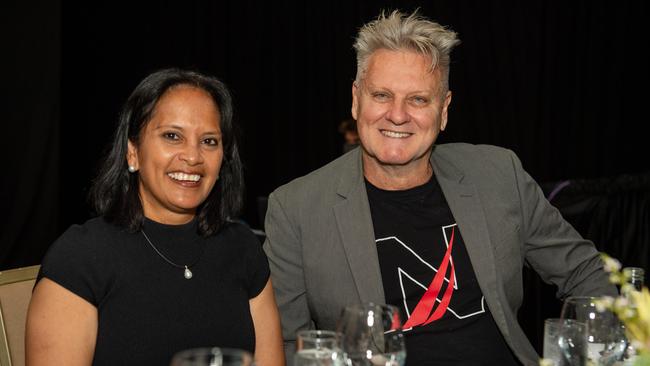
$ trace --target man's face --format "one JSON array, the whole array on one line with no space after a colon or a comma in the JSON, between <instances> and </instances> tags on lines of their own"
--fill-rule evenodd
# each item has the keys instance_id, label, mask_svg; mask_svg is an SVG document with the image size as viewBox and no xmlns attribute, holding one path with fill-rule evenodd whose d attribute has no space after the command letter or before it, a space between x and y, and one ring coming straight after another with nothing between
<instances>
[{"instance_id":1,"label":"man's face","mask_svg":"<svg viewBox=\"0 0 650 366\"><path fill-rule=\"evenodd\" d=\"M427 167L429 153L440 131L445 129L447 121L447 111L451 98L451 91L441 97L440 92L441 74L438 69L430 73L430 61L425 57L415 52L380 49L369 57L366 73L358 85L354 83L352 89L353 93L352 114L356 120L364 156L364 169L373 168L397 168L407 172ZM367 167L370 163L375 167Z\"/></svg>"}]
</instances>

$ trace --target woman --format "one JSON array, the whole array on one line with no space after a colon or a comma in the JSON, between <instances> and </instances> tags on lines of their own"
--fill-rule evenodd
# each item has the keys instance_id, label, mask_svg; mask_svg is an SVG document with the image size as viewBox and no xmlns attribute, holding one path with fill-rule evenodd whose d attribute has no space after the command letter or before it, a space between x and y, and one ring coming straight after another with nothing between
<instances>
[{"instance_id":1,"label":"woman","mask_svg":"<svg viewBox=\"0 0 650 366\"><path fill-rule=\"evenodd\" d=\"M242 167L233 129L231 97L224 84L217 80L194 72L170 69L151 74L137 86L124 107L111 150L91 191L91 199L100 216L70 228L52 245L44 259L29 309L26 334L27 365L168 365L173 354L183 349L205 346L240 348L253 352L258 365L284 365L278 313L271 285L267 260L256 237L245 227L230 220L242 204Z\"/></svg>"}]
</instances>

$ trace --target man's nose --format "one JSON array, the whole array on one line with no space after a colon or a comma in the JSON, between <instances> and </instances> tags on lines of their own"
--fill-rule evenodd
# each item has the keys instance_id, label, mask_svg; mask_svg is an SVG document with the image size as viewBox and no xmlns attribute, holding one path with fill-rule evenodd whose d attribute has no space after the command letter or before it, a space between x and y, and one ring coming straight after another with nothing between
<instances>
[{"instance_id":1,"label":"man's nose","mask_svg":"<svg viewBox=\"0 0 650 366\"><path fill-rule=\"evenodd\" d=\"M406 103L404 100L394 100L386 114L386 119L396 125L400 125L406 123L410 120L410 116L408 113Z\"/></svg>"}]
</instances>

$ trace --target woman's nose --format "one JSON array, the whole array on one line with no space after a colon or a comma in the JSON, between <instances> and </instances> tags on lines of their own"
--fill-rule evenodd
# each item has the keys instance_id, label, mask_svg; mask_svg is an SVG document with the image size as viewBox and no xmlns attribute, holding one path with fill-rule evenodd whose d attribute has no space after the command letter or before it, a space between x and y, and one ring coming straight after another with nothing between
<instances>
[{"instance_id":1,"label":"woman's nose","mask_svg":"<svg viewBox=\"0 0 650 366\"><path fill-rule=\"evenodd\" d=\"M182 161L184 161L189 165L194 165L199 164L203 162L203 157L201 149L199 144L188 144L181 153L179 157Z\"/></svg>"}]
</instances>

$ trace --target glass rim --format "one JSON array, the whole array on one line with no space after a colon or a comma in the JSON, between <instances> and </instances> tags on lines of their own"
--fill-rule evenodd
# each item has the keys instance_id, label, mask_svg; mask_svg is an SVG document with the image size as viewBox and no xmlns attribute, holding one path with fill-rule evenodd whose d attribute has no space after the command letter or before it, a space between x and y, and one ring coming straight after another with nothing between
<instances>
[{"instance_id":1,"label":"glass rim","mask_svg":"<svg viewBox=\"0 0 650 366\"><path fill-rule=\"evenodd\" d=\"M602 296L592 296L580 295L578 296L567 296L569 297L565 298L564 303L568 302L571 300L589 300L593 302L595 300L602 298Z\"/></svg>"},{"instance_id":2,"label":"glass rim","mask_svg":"<svg viewBox=\"0 0 650 366\"><path fill-rule=\"evenodd\" d=\"M558 322L564 320L560 317L550 317L552 318L548 318L544 319L544 323L549 323Z\"/></svg>"},{"instance_id":3,"label":"glass rim","mask_svg":"<svg viewBox=\"0 0 650 366\"><path fill-rule=\"evenodd\" d=\"M554 317L552 318L548 318L544 319L544 324L558 325L572 325L576 324L580 325L584 325L584 323L579 321L578 320L569 318Z\"/></svg>"},{"instance_id":4,"label":"glass rim","mask_svg":"<svg viewBox=\"0 0 650 366\"><path fill-rule=\"evenodd\" d=\"M188 356L197 355L213 355L236 356L243 356L244 359L248 359L252 360L253 355L248 351L242 349L226 347L218 347L200 347L192 348L181 350L177 352L173 355L172 359L180 358Z\"/></svg>"},{"instance_id":5,"label":"glass rim","mask_svg":"<svg viewBox=\"0 0 650 366\"><path fill-rule=\"evenodd\" d=\"M342 337L342 333L337 331L332 330L310 329L304 329L296 332L296 338L300 337L304 339L321 339L338 338Z\"/></svg>"},{"instance_id":6,"label":"glass rim","mask_svg":"<svg viewBox=\"0 0 650 366\"><path fill-rule=\"evenodd\" d=\"M396 306L388 304L369 302L365 302L361 303L354 303L344 306L343 311L349 310L356 311L356 310L361 311L372 308L379 308L383 310L389 309L393 312L399 312L399 310Z\"/></svg>"},{"instance_id":7,"label":"glass rim","mask_svg":"<svg viewBox=\"0 0 650 366\"><path fill-rule=\"evenodd\" d=\"M645 271L643 267L629 266L625 266L627 267L623 267L623 270L627 269L634 270L638 270Z\"/></svg>"},{"instance_id":8,"label":"glass rim","mask_svg":"<svg viewBox=\"0 0 650 366\"><path fill-rule=\"evenodd\" d=\"M645 275L645 270L643 267L639 267L629 266L628 267L624 267L622 270L623 273L627 272L631 275Z\"/></svg>"}]
</instances>

